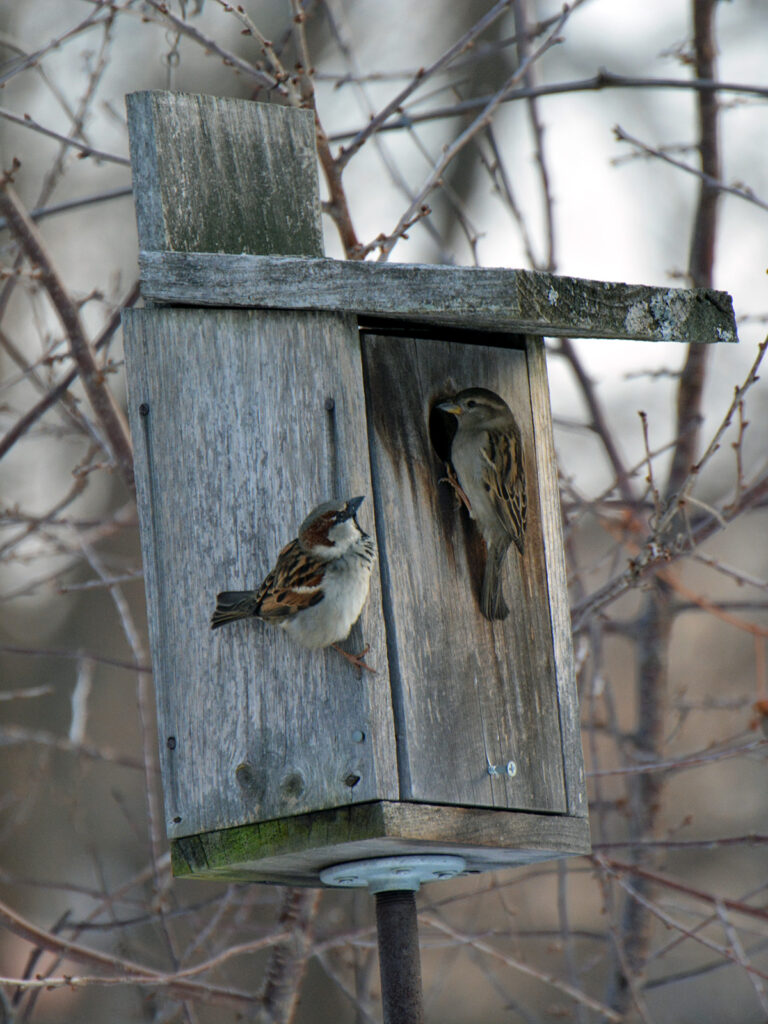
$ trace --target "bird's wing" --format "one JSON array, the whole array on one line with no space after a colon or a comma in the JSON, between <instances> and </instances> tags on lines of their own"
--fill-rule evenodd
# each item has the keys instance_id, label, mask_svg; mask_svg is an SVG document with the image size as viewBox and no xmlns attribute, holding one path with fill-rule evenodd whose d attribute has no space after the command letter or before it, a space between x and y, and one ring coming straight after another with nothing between
<instances>
[{"instance_id":1,"label":"bird's wing","mask_svg":"<svg viewBox=\"0 0 768 1024\"><path fill-rule=\"evenodd\" d=\"M321 586L323 578L323 566L304 552L296 539L281 550L275 566L262 583L257 596L257 607L256 614L263 620L279 620L291 617L322 600L324 595Z\"/></svg>"},{"instance_id":2,"label":"bird's wing","mask_svg":"<svg viewBox=\"0 0 768 1024\"><path fill-rule=\"evenodd\" d=\"M484 485L500 524L522 554L524 550L524 538L527 516L527 496L521 436L516 423L508 431L488 430L481 448L483 460L482 476Z\"/></svg>"}]
</instances>

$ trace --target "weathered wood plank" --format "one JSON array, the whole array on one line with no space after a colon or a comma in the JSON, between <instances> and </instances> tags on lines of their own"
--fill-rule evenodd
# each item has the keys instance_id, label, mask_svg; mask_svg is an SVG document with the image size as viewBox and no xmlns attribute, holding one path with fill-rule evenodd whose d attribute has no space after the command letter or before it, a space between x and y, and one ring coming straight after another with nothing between
<instances>
[{"instance_id":1,"label":"weathered wood plank","mask_svg":"<svg viewBox=\"0 0 768 1024\"><path fill-rule=\"evenodd\" d=\"M653 287L576 279L523 270L434 266L236 254L143 251L140 257L143 296L154 301L175 304L324 310L483 330L528 333L539 335L711 343L738 341L731 297L726 292Z\"/></svg>"},{"instance_id":2,"label":"weathered wood plank","mask_svg":"<svg viewBox=\"0 0 768 1024\"><path fill-rule=\"evenodd\" d=\"M546 553L546 568L555 662L568 812L575 815L587 815L586 781L581 740L579 702L575 676L566 568L563 544L557 463L554 447L546 363L542 338L527 337L526 348L531 394L532 422L537 464L542 525L542 537Z\"/></svg>"},{"instance_id":3,"label":"weathered wood plank","mask_svg":"<svg viewBox=\"0 0 768 1024\"><path fill-rule=\"evenodd\" d=\"M369 415L369 434L397 736L402 800L561 812L566 810L560 730L537 470L525 350L363 334L363 354ZM525 557L509 549L504 584L511 615L493 624L481 615L478 600L484 553L481 537L447 485L439 482L445 471L429 439L429 417L435 403L470 385L491 388L507 401L521 426L529 499ZM503 770L510 760L518 767L512 778ZM501 774L490 776L488 764L498 765ZM557 492L543 496L557 503Z\"/></svg>"},{"instance_id":4,"label":"weathered wood plank","mask_svg":"<svg viewBox=\"0 0 768 1024\"><path fill-rule=\"evenodd\" d=\"M126 96L133 180L140 248L223 253L284 253L317 256L323 253L314 123L312 112L237 99L146 90Z\"/></svg>"},{"instance_id":5,"label":"weathered wood plank","mask_svg":"<svg viewBox=\"0 0 768 1024\"><path fill-rule=\"evenodd\" d=\"M465 857L469 872L481 872L531 863L540 860L590 853L589 825L586 818L507 811L404 803L376 802L206 833L172 842L173 872L175 876L237 881L262 881L286 884L319 886L319 873L324 867L373 857L444 852Z\"/></svg>"},{"instance_id":6,"label":"weathered wood plank","mask_svg":"<svg viewBox=\"0 0 768 1024\"><path fill-rule=\"evenodd\" d=\"M367 494L359 520L373 534L374 506L369 466L359 338L355 320L334 315L267 312L148 309L128 311L124 320L130 418L134 442L150 627L158 700L160 740L168 832L174 837L307 811L398 795L386 649L378 572L354 643L370 642L369 662L379 673L363 678L334 651L307 652L281 631L252 619L211 632L208 622L218 590L255 588L313 505L333 497Z\"/></svg>"}]
</instances>

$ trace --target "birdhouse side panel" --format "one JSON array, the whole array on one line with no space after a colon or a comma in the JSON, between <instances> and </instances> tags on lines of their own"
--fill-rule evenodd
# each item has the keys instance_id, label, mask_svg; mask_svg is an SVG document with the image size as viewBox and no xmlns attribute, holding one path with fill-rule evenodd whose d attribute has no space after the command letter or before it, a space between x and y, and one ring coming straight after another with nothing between
<instances>
[{"instance_id":1,"label":"birdhouse side panel","mask_svg":"<svg viewBox=\"0 0 768 1024\"><path fill-rule=\"evenodd\" d=\"M554 443L546 362L543 338L530 336L525 339L528 365L542 524L542 532L545 550L562 741L568 812L573 815L586 816L588 812L585 771L581 739L579 698L576 684L568 587L562 529L562 515L559 497L558 466Z\"/></svg>"},{"instance_id":2,"label":"birdhouse side panel","mask_svg":"<svg viewBox=\"0 0 768 1024\"><path fill-rule=\"evenodd\" d=\"M370 477L358 333L354 321L334 314L146 309L130 312L125 321L131 423L135 449L168 834L175 837L398 795L394 742L378 571L373 573L369 598L346 646L355 652L370 644L367 660L377 673L359 673L334 649L306 650L278 627L251 617L211 630L210 620L218 591L256 590L313 506L330 499L367 496L357 514L361 527L375 537L374 504Z\"/></svg>"},{"instance_id":3,"label":"birdhouse side panel","mask_svg":"<svg viewBox=\"0 0 768 1024\"><path fill-rule=\"evenodd\" d=\"M440 804L458 804L563 813L567 810L557 686L526 352L521 338L520 348L497 348L439 340L365 334L363 349L380 545L403 799ZM489 621L480 610L486 550L480 529L464 507L460 489L448 468L457 420L437 407L468 388L490 389L511 411L519 433L510 436L506 465L521 460L525 479L524 537L509 545L501 569L502 595L510 611L506 618Z\"/></svg>"}]
</instances>

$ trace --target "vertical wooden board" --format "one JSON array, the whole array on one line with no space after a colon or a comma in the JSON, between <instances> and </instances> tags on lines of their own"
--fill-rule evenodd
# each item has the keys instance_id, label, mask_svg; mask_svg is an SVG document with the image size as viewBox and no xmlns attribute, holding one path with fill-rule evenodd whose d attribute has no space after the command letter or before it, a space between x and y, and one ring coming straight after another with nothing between
<instances>
[{"instance_id":1,"label":"vertical wooden board","mask_svg":"<svg viewBox=\"0 0 768 1024\"><path fill-rule=\"evenodd\" d=\"M549 595L566 781L568 813L584 817L588 814L585 771L581 739L579 703L575 677L570 612L562 530L557 463L554 445L546 363L543 339L536 337L526 337L526 348L531 386L531 400L542 509L542 530L546 556Z\"/></svg>"},{"instance_id":2,"label":"vertical wooden board","mask_svg":"<svg viewBox=\"0 0 768 1024\"><path fill-rule=\"evenodd\" d=\"M140 249L318 256L323 255L314 119L311 111L238 99L155 91L131 93L126 98Z\"/></svg>"},{"instance_id":3,"label":"vertical wooden board","mask_svg":"<svg viewBox=\"0 0 768 1024\"><path fill-rule=\"evenodd\" d=\"M401 800L561 812L566 810L560 726L526 356L525 349L490 348L451 342L370 335L363 338L371 455L398 744ZM529 505L524 559L513 546L508 553L503 590L512 612L506 620L490 624L480 613L478 599L485 550L477 530L441 478L445 471L429 440L429 413L435 402L469 386L486 386L503 396L521 424ZM510 760L518 769L512 778L503 771ZM490 776L488 764L498 765L500 775Z\"/></svg>"},{"instance_id":4,"label":"vertical wooden board","mask_svg":"<svg viewBox=\"0 0 768 1024\"><path fill-rule=\"evenodd\" d=\"M172 837L397 795L393 729L378 572L374 572L369 600L350 640L350 650L370 642L369 662L378 672L362 677L334 650L305 651L279 629L251 619L210 631L209 621L218 590L256 588L313 505L333 497L368 495L358 515L362 526L374 535L374 506L368 457L359 339L354 320L333 314L147 309L126 312L124 324L132 425L157 694L168 833Z\"/></svg>"}]
</instances>

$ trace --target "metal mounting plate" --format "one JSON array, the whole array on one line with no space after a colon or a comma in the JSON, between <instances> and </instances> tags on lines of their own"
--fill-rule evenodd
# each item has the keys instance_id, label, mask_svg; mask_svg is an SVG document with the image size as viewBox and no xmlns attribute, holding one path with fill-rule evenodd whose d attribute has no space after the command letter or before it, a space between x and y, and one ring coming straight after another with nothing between
<instances>
[{"instance_id":1,"label":"metal mounting plate","mask_svg":"<svg viewBox=\"0 0 768 1024\"><path fill-rule=\"evenodd\" d=\"M397 856L365 860L341 864L320 870L320 878L324 885L336 887L360 887L367 886L371 894L387 891L417 891L422 883L454 878L465 870L466 863L463 857L452 855L420 855L416 856Z\"/></svg>"}]
</instances>

